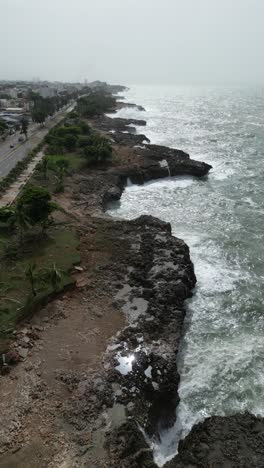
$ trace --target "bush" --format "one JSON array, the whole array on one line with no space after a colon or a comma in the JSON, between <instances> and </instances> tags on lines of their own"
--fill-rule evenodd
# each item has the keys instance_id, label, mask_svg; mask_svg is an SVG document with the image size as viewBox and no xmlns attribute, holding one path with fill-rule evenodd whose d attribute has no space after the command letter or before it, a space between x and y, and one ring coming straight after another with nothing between
<instances>
[{"instance_id":1,"label":"bush","mask_svg":"<svg viewBox=\"0 0 264 468\"><path fill-rule=\"evenodd\" d=\"M48 221L50 214L56 209L56 205L51 202L51 195L47 189L39 186L28 185L24 189L17 203L17 210L22 209L29 223L33 225L39 223L44 226Z\"/></svg>"},{"instance_id":2,"label":"bush","mask_svg":"<svg viewBox=\"0 0 264 468\"><path fill-rule=\"evenodd\" d=\"M86 134L90 132L89 126L83 122L79 122L78 125L73 125L65 123L65 125L53 128L48 134L45 139L49 146L47 152L50 154L57 154L62 153L66 150L67 151L72 151L76 148L78 139L81 136Z\"/></svg>"},{"instance_id":3,"label":"bush","mask_svg":"<svg viewBox=\"0 0 264 468\"><path fill-rule=\"evenodd\" d=\"M81 148L86 147L84 146L89 146L91 143L91 136L81 135L78 138L77 145Z\"/></svg>"},{"instance_id":4,"label":"bush","mask_svg":"<svg viewBox=\"0 0 264 468\"><path fill-rule=\"evenodd\" d=\"M6 207L2 207L1 209L0 207L0 223L5 223L3 224L9 223L11 219L14 215L14 210L11 208Z\"/></svg>"},{"instance_id":5,"label":"bush","mask_svg":"<svg viewBox=\"0 0 264 468\"><path fill-rule=\"evenodd\" d=\"M70 118L73 119L78 118L78 113L75 111L71 111L69 115Z\"/></svg>"},{"instance_id":6,"label":"bush","mask_svg":"<svg viewBox=\"0 0 264 468\"><path fill-rule=\"evenodd\" d=\"M77 143L77 139L78 139L77 135L71 134L69 134L65 136L64 143L66 149L70 151L73 151L75 148Z\"/></svg>"},{"instance_id":7,"label":"bush","mask_svg":"<svg viewBox=\"0 0 264 468\"><path fill-rule=\"evenodd\" d=\"M83 148L82 154L87 160L88 164L104 162L110 159L112 155L112 148L110 142L105 138L95 134L90 137L88 145Z\"/></svg>"}]
</instances>

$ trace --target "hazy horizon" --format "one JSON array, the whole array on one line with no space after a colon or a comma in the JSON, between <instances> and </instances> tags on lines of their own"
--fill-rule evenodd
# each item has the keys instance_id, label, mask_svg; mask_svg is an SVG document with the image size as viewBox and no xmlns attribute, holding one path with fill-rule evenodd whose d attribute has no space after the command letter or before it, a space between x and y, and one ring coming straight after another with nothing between
<instances>
[{"instance_id":1,"label":"hazy horizon","mask_svg":"<svg viewBox=\"0 0 264 468\"><path fill-rule=\"evenodd\" d=\"M154 0L99 0L95 3L88 0L49 0L42 2L31 0L0 0L2 25L0 31L1 47L1 61L0 80L31 80L37 77L42 80L75 81L93 80L98 79L115 83L130 84L207 85L240 85L264 83L264 66L262 58L264 3L256 0L210 0Z\"/></svg>"}]
</instances>

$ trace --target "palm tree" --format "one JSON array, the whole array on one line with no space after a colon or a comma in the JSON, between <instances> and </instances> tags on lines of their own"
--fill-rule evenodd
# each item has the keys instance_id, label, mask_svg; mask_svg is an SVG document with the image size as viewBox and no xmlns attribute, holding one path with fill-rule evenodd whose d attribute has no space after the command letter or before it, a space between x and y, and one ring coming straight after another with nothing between
<instances>
[{"instance_id":1,"label":"palm tree","mask_svg":"<svg viewBox=\"0 0 264 468\"><path fill-rule=\"evenodd\" d=\"M22 245L24 237L24 232L28 229L29 225L29 219L24 209L23 205L18 204L16 207L15 214L15 222L18 226L20 235L20 242Z\"/></svg>"},{"instance_id":2,"label":"palm tree","mask_svg":"<svg viewBox=\"0 0 264 468\"><path fill-rule=\"evenodd\" d=\"M57 193L58 192L63 192L64 190L64 178L67 173L68 173L69 165L69 160L65 159L66 158L61 158L54 163L53 169L57 175L57 180L58 180L56 188Z\"/></svg>"},{"instance_id":3,"label":"palm tree","mask_svg":"<svg viewBox=\"0 0 264 468\"><path fill-rule=\"evenodd\" d=\"M44 178L46 181L47 177L47 174L50 163L50 161L48 157L46 155L42 160L41 167L42 172L43 172Z\"/></svg>"},{"instance_id":4,"label":"palm tree","mask_svg":"<svg viewBox=\"0 0 264 468\"><path fill-rule=\"evenodd\" d=\"M49 271L49 279L51 284L54 291L56 291L62 279L62 275L60 271L57 268L55 263L53 263L52 267Z\"/></svg>"},{"instance_id":5,"label":"palm tree","mask_svg":"<svg viewBox=\"0 0 264 468\"><path fill-rule=\"evenodd\" d=\"M36 271L36 264L29 264L26 269L25 271L25 275L28 280L29 280L31 288L32 293L34 297L37 295L36 287L36 283L38 279L38 275Z\"/></svg>"},{"instance_id":6,"label":"palm tree","mask_svg":"<svg viewBox=\"0 0 264 468\"><path fill-rule=\"evenodd\" d=\"M21 121L21 133L23 133L24 134L26 139L27 139L28 133L28 127L29 123L27 119L25 118L24 117Z\"/></svg>"}]
</instances>

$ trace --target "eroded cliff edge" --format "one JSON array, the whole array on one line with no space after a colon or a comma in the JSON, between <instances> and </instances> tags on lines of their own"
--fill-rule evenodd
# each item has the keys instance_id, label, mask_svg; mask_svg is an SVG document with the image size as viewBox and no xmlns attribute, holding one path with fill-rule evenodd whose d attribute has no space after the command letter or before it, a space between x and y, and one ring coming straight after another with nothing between
<instances>
[{"instance_id":1,"label":"eroded cliff edge","mask_svg":"<svg viewBox=\"0 0 264 468\"><path fill-rule=\"evenodd\" d=\"M115 157L111 163L74 174L66 182L65 193L57 197L64 211L63 221L78 227L80 238L81 267L76 272L76 291L69 291L46 307L16 335L16 339L29 343L29 356L6 376L1 389L1 423L0 440L1 466L50 467L66 466L87 467L155 467L152 453L143 435L142 428L150 437L158 438L160 429L173 425L177 403L179 376L177 371L176 360L185 312L184 300L191 296L196 279L188 248L183 241L172 236L170 225L152 217L144 216L134 221L119 221L104 217L104 211L109 201L120 199L128 178L137 183L172 175L190 175L203 177L210 171L211 166L191 159L185 152L148 144L145 135L136 135L131 125L145 125L145 121L102 118L89 123L111 138ZM108 351L103 352L108 342Z\"/></svg>"}]
</instances>

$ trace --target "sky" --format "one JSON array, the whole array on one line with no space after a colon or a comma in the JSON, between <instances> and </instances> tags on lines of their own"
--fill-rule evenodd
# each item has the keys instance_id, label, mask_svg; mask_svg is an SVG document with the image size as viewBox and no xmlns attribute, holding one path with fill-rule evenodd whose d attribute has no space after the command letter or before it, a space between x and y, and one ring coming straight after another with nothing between
<instances>
[{"instance_id":1,"label":"sky","mask_svg":"<svg viewBox=\"0 0 264 468\"><path fill-rule=\"evenodd\" d=\"M131 84L211 84L264 84L264 72L263 48L264 40L264 0L0 0L0 79L30 79L35 78L65 81L91 81L97 79L114 83Z\"/></svg>"}]
</instances>

